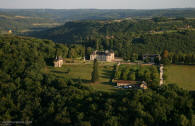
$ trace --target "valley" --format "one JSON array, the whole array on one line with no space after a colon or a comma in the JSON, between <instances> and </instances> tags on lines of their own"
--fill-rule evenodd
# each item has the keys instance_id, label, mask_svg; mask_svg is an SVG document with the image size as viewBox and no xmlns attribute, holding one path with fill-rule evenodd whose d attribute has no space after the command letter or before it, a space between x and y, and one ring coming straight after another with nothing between
<instances>
[{"instance_id":1,"label":"valley","mask_svg":"<svg viewBox=\"0 0 195 126\"><path fill-rule=\"evenodd\" d=\"M195 122L195 24L195 8L176 8L174 9L148 9L144 10L130 9L0 9L0 125L10 125L55 126L152 126L194 126Z\"/></svg>"}]
</instances>

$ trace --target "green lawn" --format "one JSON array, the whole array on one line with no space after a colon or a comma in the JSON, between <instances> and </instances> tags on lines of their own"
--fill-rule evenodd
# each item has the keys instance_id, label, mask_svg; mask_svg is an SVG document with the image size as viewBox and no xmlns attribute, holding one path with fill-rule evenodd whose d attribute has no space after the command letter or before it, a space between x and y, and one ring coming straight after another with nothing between
<instances>
[{"instance_id":1,"label":"green lawn","mask_svg":"<svg viewBox=\"0 0 195 126\"><path fill-rule=\"evenodd\" d=\"M49 72L54 75L61 78L71 78L76 81L80 78L84 83L84 85L88 86L97 90L106 91L114 91L117 89L113 87L113 86L109 81L111 76L114 63L99 62L99 68L100 78L98 83L94 84L90 82L91 78L91 74L93 65L93 62L90 62L86 63L82 63L68 64L64 64L62 68L59 68L49 67ZM69 73L67 72L70 71Z\"/></svg>"},{"instance_id":2,"label":"green lawn","mask_svg":"<svg viewBox=\"0 0 195 126\"><path fill-rule=\"evenodd\" d=\"M64 64L62 68L59 68L49 67L49 72L54 75L61 78L71 78L76 81L80 78L84 83L85 85L90 87L96 90L107 91L115 91L119 89L114 88L112 84L108 81L110 81L111 74L113 67L114 63L99 62L100 72L99 70L100 75L100 79L98 83L94 84L90 82L91 78L91 74L92 70L93 62L89 62L87 63L82 63L68 64ZM185 89L191 90L195 90L195 65L169 65L171 66L167 66L167 72L168 76L167 83L174 83ZM69 73L67 72L70 71Z\"/></svg>"},{"instance_id":3,"label":"green lawn","mask_svg":"<svg viewBox=\"0 0 195 126\"><path fill-rule=\"evenodd\" d=\"M85 85L96 90L107 91L111 92L114 91L121 92L119 91L123 90L125 89L120 89L113 87L116 85L113 85L110 81L110 80L112 73L113 67L115 63L105 62L99 62L99 75L100 77L99 82L95 83L91 83L91 76L93 64L93 62L87 62L85 63L78 62L74 63L67 63L62 66L64 67L59 68L55 68L51 66L49 67L48 68L48 72L51 74L56 76L60 78L70 78L75 81L82 80L82 81L84 84ZM120 66L123 67L131 66L132 68L136 68L138 66L134 64L124 64ZM144 66L144 68L150 67L152 66Z\"/></svg>"},{"instance_id":4,"label":"green lawn","mask_svg":"<svg viewBox=\"0 0 195 126\"><path fill-rule=\"evenodd\" d=\"M171 65L167 67L167 73L168 77L167 79L167 83L175 83L181 87L185 89L192 90L194 90L195 92L195 65Z\"/></svg>"}]
</instances>

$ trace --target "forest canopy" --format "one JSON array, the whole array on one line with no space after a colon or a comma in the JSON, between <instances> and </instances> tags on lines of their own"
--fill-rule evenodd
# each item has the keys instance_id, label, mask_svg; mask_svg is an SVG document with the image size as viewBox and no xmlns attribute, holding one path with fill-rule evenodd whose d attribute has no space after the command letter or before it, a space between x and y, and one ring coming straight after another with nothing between
<instances>
[{"instance_id":1,"label":"forest canopy","mask_svg":"<svg viewBox=\"0 0 195 126\"><path fill-rule=\"evenodd\" d=\"M163 19L154 18L159 21L153 21L153 19L149 20L143 20L145 19L138 20L100 21L77 21L65 23L63 26L61 26L47 30L30 34L28 36L33 36L41 38L49 39L59 43L74 44L78 44L83 46L86 48L91 48L94 50L113 50L116 56L122 57L127 60L138 59L139 57L135 58L135 55L141 56L143 54L161 54L165 49L172 53L179 54L190 55L195 53L195 32L193 28L195 25L195 20L191 19L185 20L179 18L178 20L172 19L167 19L167 21L160 21ZM90 54L86 51L87 56Z\"/></svg>"},{"instance_id":2,"label":"forest canopy","mask_svg":"<svg viewBox=\"0 0 195 126\"><path fill-rule=\"evenodd\" d=\"M6 123L6 121L18 121L31 122L25 125L41 126L45 125L74 126L179 126L193 126L195 107L194 94L190 93L186 90L180 88L174 84L168 84L159 86L159 68L155 66L145 67L128 67L122 64L120 67L114 66L110 80L115 79L121 80L144 81L148 84L149 89L145 90L139 89L125 89L108 92L94 89L86 86L86 83L79 78L73 79L66 77L60 77L50 73L48 69L53 66L53 62L56 56L73 59L86 57L88 59L90 54L95 50L113 50L116 56L132 62L142 59L142 54L161 54L163 64L167 65L171 63L191 65L195 63L195 19L195 9L174 9L152 10L108 10L84 9L66 10L38 9L34 10L28 9L0 9L0 125ZM94 84L98 84L98 70L99 65L94 63L94 69L96 77ZM8 33L10 29L9 35L2 35ZM68 69L69 73L72 70Z\"/></svg>"},{"instance_id":3,"label":"forest canopy","mask_svg":"<svg viewBox=\"0 0 195 126\"><path fill-rule=\"evenodd\" d=\"M97 91L87 87L82 84L66 78L58 78L45 72L47 67L47 59L53 57L57 48L60 46L51 41L25 37L11 36L0 36L0 114L0 120L5 121L14 121L19 120L28 121L32 123L31 125L59 125L76 126L80 125L85 126L134 126L141 125L152 126L177 125L190 126L192 125L193 101L189 92L179 88L175 85L166 85L152 89L144 90L127 90L122 93L112 92L113 93Z\"/></svg>"}]
</instances>

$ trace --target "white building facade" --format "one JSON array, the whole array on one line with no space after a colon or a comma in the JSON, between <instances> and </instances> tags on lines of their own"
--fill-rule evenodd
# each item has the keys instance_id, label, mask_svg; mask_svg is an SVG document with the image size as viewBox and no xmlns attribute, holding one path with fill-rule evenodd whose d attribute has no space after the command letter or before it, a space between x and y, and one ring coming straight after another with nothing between
<instances>
[{"instance_id":1,"label":"white building facade","mask_svg":"<svg viewBox=\"0 0 195 126\"><path fill-rule=\"evenodd\" d=\"M105 61L110 62L114 60L114 52L110 51L97 51L97 50L93 52L90 56L90 60L98 59L96 60L100 61Z\"/></svg>"}]
</instances>

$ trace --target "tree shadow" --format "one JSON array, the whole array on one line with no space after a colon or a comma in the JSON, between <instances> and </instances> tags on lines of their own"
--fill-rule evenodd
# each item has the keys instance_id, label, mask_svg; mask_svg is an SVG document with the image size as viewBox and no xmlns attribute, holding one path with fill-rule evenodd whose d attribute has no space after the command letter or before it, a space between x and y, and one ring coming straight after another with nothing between
<instances>
[{"instance_id":1,"label":"tree shadow","mask_svg":"<svg viewBox=\"0 0 195 126\"><path fill-rule=\"evenodd\" d=\"M191 90L193 91L189 91L190 95L194 98L195 98L195 90Z\"/></svg>"},{"instance_id":2,"label":"tree shadow","mask_svg":"<svg viewBox=\"0 0 195 126\"><path fill-rule=\"evenodd\" d=\"M54 66L54 62L53 64L54 58L47 58L45 59L46 65L50 66Z\"/></svg>"},{"instance_id":3,"label":"tree shadow","mask_svg":"<svg viewBox=\"0 0 195 126\"><path fill-rule=\"evenodd\" d=\"M66 72L62 71L59 71L53 70L51 72L59 74L68 74L68 72L64 71Z\"/></svg>"},{"instance_id":4,"label":"tree shadow","mask_svg":"<svg viewBox=\"0 0 195 126\"><path fill-rule=\"evenodd\" d=\"M75 78L69 77L67 75L67 77L56 75L52 75L56 77L56 78L65 79L69 79L73 81L73 82L86 84L91 83L91 80L83 79L79 78ZM58 71L57 70L57 72L58 72Z\"/></svg>"},{"instance_id":5,"label":"tree shadow","mask_svg":"<svg viewBox=\"0 0 195 126\"><path fill-rule=\"evenodd\" d=\"M112 75L112 71L111 70L103 69L102 73L100 74L104 74L100 77L104 78L111 79Z\"/></svg>"},{"instance_id":6,"label":"tree shadow","mask_svg":"<svg viewBox=\"0 0 195 126\"><path fill-rule=\"evenodd\" d=\"M91 83L91 80L83 79L77 78L73 78L71 79L75 82L79 82L87 84L87 83Z\"/></svg>"},{"instance_id":7,"label":"tree shadow","mask_svg":"<svg viewBox=\"0 0 195 126\"><path fill-rule=\"evenodd\" d=\"M100 84L109 85L115 86L115 84L110 81L108 82L103 82Z\"/></svg>"},{"instance_id":8,"label":"tree shadow","mask_svg":"<svg viewBox=\"0 0 195 126\"><path fill-rule=\"evenodd\" d=\"M195 66L195 64L191 64L183 63L175 63L175 65L186 65L191 66Z\"/></svg>"}]
</instances>

